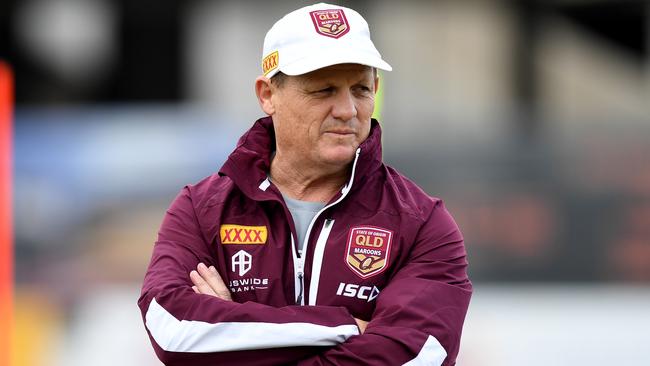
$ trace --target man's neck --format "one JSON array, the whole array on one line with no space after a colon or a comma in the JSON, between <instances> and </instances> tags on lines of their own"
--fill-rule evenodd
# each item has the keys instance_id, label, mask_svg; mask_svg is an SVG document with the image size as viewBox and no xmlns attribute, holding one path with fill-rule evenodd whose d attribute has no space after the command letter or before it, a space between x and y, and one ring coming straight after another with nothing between
<instances>
[{"instance_id":1,"label":"man's neck","mask_svg":"<svg viewBox=\"0 0 650 366\"><path fill-rule=\"evenodd\" d=\"M283 194L291 198L305 201L320 202L329 202L333 196L340 191L349 178L349 166L328 169L315 167L303 167L295 162L291 162L286 160L281 156L276 155L271 162L270 173L271 179Z\"/></svg>"}]
</instances>

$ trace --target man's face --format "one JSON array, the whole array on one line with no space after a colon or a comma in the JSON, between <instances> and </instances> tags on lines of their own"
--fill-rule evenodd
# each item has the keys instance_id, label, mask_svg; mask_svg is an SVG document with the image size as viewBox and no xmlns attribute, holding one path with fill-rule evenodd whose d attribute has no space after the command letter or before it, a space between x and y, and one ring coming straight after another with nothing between
<instances>
[{"instance_id":1,"label":"man's face","mask_svg":"<svg viewBox=\"0 0 650 366\"><path fill-rule=\"evenodd\" d=\"M272 116L274 121L278 153L285 155L291 155L316 166L344 166L351 162L359 145L368 137L370 129L370 120L373 112L377 80L372 68L356 64L342 64L328 67L298 76L287 76L281 85L273 85L272 103L275 110Z\"/></svg>"}]
</instances>

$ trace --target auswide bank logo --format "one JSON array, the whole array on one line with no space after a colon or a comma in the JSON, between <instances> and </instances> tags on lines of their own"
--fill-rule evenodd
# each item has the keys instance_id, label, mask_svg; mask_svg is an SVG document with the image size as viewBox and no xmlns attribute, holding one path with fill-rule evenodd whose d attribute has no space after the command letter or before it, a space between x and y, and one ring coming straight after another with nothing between
<instances>
[{"instance_id":1,"label":"auswide bank logo","mask_svg":"<svg viewBox=\"0 0 650 366\"><path fill-rule=\"evenodd\" d=\"M268 277L260 277L252 276L242 277L245 275L251 270L253 262L253 258L251 254L242 249L235 253L231 258L231 271L237 274L238 278L232 279L229 282L228 287L232 293L251 292L259 290L267 290L269 287L269 281Z\"/></svg>"},{"instance_id":2,"label":"auswide bank logo","mask_svg":"<svg viewBox=\"0 0 650 366\"><path fill-rule=\"evenodd\" d=\"M346 253L346 264L354 273L363 278L367 278L378 274L385 270L389 260L389 256L393 233L389 230L373 227L366 226L351 228L348 238Z\"/></svg>"},{"instance_id":3,"label":"auswide bank logo","mask_svg":"<svg viewBox=\"0 0 650 366\"><path fill-rule=\"evenodd\" d=\"M241 250L232 256L231 261L231 266L232 272L238 273L239 276L243 276L251 269L252 265L252 256L244 250Z\"/></svg>"},{"instance_id":4,"label":"auswide bank logo","mask_svg":"<svg viewBox=\"0 0 650 366\"><path fill-rule=\"evenodd\" d=\"M229 281L229 288L232 293L249 292L259 290L267 290L269 285L269 278L247 277L248 278L234 279Z\"/></svg>"}]
</instances>

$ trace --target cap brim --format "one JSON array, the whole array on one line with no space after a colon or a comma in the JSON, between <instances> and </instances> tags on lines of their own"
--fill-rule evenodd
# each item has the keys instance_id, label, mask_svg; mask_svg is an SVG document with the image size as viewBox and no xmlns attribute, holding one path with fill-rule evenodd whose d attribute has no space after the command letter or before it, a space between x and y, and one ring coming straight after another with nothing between
<instances>
[{"instance_id":1,"label":"cap brim","mask_svg":"<svg viewBox=\"0 0 650 366\"><path fill-rule=\"evenodd\" d=\"M391 71L392 67L386 62L379 57L360 52L356 54L343 53L337 54L331 52L327 54L313 54L295 61L286 65L280 65L279 70L285 74L290 75L300 75L326 67L339 64L344 64L348 63L365 65L387 71Z\"/></svg>"}]
</instances>

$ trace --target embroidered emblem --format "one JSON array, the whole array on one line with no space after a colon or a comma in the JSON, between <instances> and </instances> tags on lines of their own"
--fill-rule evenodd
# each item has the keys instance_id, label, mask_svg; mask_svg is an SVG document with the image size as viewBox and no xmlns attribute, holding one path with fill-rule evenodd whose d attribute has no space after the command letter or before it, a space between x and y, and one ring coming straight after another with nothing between
<instances>
[{"instance_id":1,"label":"embroidered emblem","mask_svg":"<svg viewBox=\"0 0 650 366\"><path fill-rule=\"evenodd\" d=\"M346 252L346 263L351 270L364 279L380 273L385 269L389 260L389 255L393 232L388 230L374 227L365 226L351 228L349 233Z\"/></svg>"},{"instance_id":2,"label":"embroidered emblem","mask_svg":"<svg viewBox=\"0 0 650 366\"><path fill-rule=\"evenodd\" d=\"M332 9L328 10L319 10L311 12L310 13L317 33L321 34L321 35L337 39L349 32L350 28L349 24L342 9Z\"/></svg>"},{"instance_id":3,"label":"embroidered emblem","mask_svg":"<svg viewBox=\"0 0 650 366\"><path fill-rule=\"evenodd\" d=\"M263 58L262 65L263 73L265 76L271 71L277 68L279 63L279 55L278 51L275 51Z\"/></svg>"},{"instance_id":4,"label":"embroidered emblem","mask_svg":"<svg viewBox=\"0 0 650 366\"><path fill-rule=\"evenodd\" d=\"M266 243L268 235L268 231L266 226L245 226L239 225L225 224L220 226L220 238L222 244L246 244L261 245Z\"/></svg>"},{"instance_id":5,"label":"embroidered emblem","mask_svg":"<svg viewBox=\"0 0 650 366\"><path fill-rule=\"evenodd\" d=\"M232 256L231 261L231 266L232 272L238 273L239 276L243 276L251 269L252 265L252 256L244 250L240 250Z\"/></svg>"}]
</instances>

